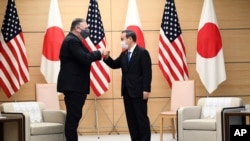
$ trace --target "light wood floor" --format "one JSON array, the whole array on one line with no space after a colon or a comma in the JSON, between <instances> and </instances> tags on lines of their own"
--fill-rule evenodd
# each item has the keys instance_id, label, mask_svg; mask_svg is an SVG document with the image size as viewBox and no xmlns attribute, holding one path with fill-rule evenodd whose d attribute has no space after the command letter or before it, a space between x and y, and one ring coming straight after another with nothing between
<instances>
[{"instance_id":1,"label":"light wood floor","mask_svg":"<svg viewBox=\"0 0 250 141\"><path fill-rule=\"evenodd\" d=\"M115 134L111 134L111 135L83 135L79 136L79 141L130 141L130 136L127 134L118 134L120 135ZM168 133L163 135L163 141L177 141L176 139L172 139L172 135ZM152 133L151 136L151 141L160 141L160 135L157 133Z\"/></svg>"}]
</instances>

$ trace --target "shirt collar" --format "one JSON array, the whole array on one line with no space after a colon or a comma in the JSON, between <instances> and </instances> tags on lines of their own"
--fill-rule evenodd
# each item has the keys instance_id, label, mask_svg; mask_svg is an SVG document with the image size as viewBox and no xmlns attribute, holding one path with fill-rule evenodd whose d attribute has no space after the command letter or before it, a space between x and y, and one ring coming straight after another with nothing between
<instances>
[{"instance_id":1,"label":"shirt collar","mask_svg":"<svg viewBox=\"0 0 250 141\"><path fill-rule=\"evenodd\" d=\"M134 50L136 46L136 44L134 44L134 46L130 49L127 51L132 53Z\"/></svg>"}]
</instances>

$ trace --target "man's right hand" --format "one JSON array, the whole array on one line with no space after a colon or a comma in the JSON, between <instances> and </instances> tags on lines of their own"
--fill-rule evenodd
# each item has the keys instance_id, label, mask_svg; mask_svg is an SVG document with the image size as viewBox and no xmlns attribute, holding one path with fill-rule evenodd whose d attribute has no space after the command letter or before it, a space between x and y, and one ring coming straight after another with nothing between
<instances>
[{"instance_id":1,"label":"man's right hand","mask_svg":"<svg viewBox=\"0 0 250 141\"><path fill-rule=\"evenodd\" d=\"M108 58L110 54L110 50L108 50L104 48L99 48L101 49L98 49L104 58L105 59L107 59Z\"/></svg>"}]
</instances>

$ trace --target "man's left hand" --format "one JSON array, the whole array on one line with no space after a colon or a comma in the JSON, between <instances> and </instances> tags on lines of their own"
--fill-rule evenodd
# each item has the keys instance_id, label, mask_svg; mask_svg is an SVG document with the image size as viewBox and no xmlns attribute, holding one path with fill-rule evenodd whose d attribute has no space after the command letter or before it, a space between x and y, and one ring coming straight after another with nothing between
<instances>
[{"instance_id":1,"label":"man's left hand","mask_svg":"<svg viewBox=\"0 0 250 141\"><path fill-rule=\"evenodd\" d=\"M143 94L143 99L145 100L149 98L150 92L148 92L144 91Z\"/></svg>"}]
</instances>

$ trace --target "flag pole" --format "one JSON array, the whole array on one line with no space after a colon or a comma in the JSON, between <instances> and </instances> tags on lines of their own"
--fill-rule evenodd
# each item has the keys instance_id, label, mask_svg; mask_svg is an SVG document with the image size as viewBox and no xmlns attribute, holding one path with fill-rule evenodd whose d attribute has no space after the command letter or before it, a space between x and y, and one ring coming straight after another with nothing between
<instances>
[{"instance_id":1,"label":"flag pole","mask_svg":"<svg viewBox=\"0 0 250 141\"><path fill-rule=\"evenodd\" d=\"M207 92L207 99L209 96L209 92Z\"/></svg>"},{"instance_id":2,"label":"flag pole","mask_svg":"<svg viewBox=\"0 0 250 141\"><path fill-rule=\"evenodd\" d=\"M16 99L16 94L14 94L14 101L17 102Z\"/></svg>"},{"instance_id":3,"label":"flag pole","mask_svg":"<svg viewBox=\"0 0 250 141\"><path fill-rule=\"evenodd\" d=\"M99 132L99 125L98 118L97 105L96 95L95 94L94 101L95 115L95 126L97 130L97 132L98 138L97 136L98 140L100 139Z\"/></svg>"}]
</instances>

